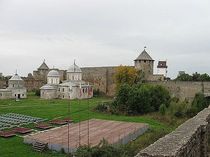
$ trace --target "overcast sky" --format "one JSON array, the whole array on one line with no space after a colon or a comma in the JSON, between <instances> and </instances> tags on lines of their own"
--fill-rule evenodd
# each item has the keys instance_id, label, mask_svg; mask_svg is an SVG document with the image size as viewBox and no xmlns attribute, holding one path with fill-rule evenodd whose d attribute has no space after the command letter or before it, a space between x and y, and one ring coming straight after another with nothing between
<instances>
[{"instance_id":1,"label":"overcast sky","mask_svg":"<svg viewBox=\"0 0 210 157\"><path fill-rule=\"evenodd\" d=\"M210 73L210 0L0 0L0 71L5 75L10 75L14 73L16 69L23 76L25 76L38 68L45 58L49 66L63 69L67 69L75 58L78 66L98 66L133 65L133 61L142 51L144 46L147 46L147 51L155 61L167 59L169 68L169 76L173 77L177 75L178 71L183 70L189 73L197 71L201 73L205 72Z\"/></svg>"}]
</instances>

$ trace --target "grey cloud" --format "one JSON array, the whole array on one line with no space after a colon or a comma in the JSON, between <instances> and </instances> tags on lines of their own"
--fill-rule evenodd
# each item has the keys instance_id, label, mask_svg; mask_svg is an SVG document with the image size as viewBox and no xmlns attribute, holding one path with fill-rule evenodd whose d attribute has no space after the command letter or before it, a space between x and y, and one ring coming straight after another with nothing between
<instances>
[{"instance_id":1,"label":"grey cloud","mask_svg":"<svg viewBox=\"0 0 210 157\"><path fill-rule=\"evenodd\" d=\"M209 0L169 0L106 0L41 0L0 0L0 63L1 71L7 74L14 70L18 63L21 70L21 74L25 75L35 69L42 61L45 58L50 66L56 66L62 68L67 68L72 62L75 57L81 66L94 66L128 64L132 65L134 60L142 50L145 45L148 46L148 51L155 60L167 59L169 66L169 75L174 77L180 69L189 72L210 72L209 67L210 47L209 43L210 35L210 12L209 8L210 4ZM11 59L13 61L10 67L2 66ZM31 58L33 58L33 62L22 62Z\"/></svg>"}]
</instances>

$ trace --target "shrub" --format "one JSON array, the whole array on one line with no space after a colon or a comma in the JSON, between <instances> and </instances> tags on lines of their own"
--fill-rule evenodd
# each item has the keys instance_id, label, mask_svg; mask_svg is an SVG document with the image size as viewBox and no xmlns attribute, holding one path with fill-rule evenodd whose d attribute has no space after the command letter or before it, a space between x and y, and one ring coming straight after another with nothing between
<instances>
[{"instance_id":1,"label":"shrub","mask_svg":"<svg viewBox=\"0 0 210 157\"><path fill-rule=\"evenodd\" d=\"M75 157L113 157L122 156L122 151L119 147L115 147L111 145L109 145L107 141L103 140L98 144L98 145L91 148L87 146L85 146L78 148L77 152L75 153Z\"/></svg>"},{"instance_id":2,"label":"shrub","mask_svg":"<svg viewBox=\"0 0 210 157\"><path fill-rule=\"evenodd\" d=\"M93 92L93 96L95 97L104 96L105 94L98 89L94 89Z\"/></svg>"},{"instance_id":3,"label":"shrub","mask_svg":"<svg viewBox=\"0 0 210 157\"><path fill-rule=\"evenodd\" d=\"M161 115L165 115L166 113L167 108L166 108L165 104L162 104L159 109L159 111Z\"/></svg>"},{"instance_id":4,"label":"shrub","mask_svg":"<svg viewBox=\"0 0 210 157\"><path fill-rule=\"evenodd\" d=\"M176 117L181 117L185 116L191 107L191 106L187 101L177 102L171 101L168 111L169 111L170 115L172 115Z\"/></svg>"},{"instance_id":5,"label":"shrub","mask_svg":"<svg viewBox=\"0 0 210 157\"><path fill-rule=\"evenodd\" d=\"M96 110L100 112L107 112L109 110L110 102L101 102L95 107L95 111Z\"/></svg>"},{"instance_id":6,"label":"shrub","mask_svg":"<svg viewBox=\"0 0 210 157\"><path fill-rule=\"evenodd\" d=\"M38 89L35 90L35 95L38 96L40 96L40 90Z\"/></svg>"},{"instance_id":7,"label":"shrub","mask_svg":"<svg viewBox=\"0 0 210 157\"><path fill-rule=\"evenodd\" d=\"M196 110L196 112L199 112L205 108L208 107L208 102L203 93L197 93L194 98L194 99L192 103L192 108L193 106Z\"/></svg>"},{"instance_id":8,"label":"shrub","mask_svg":"<svg viewBox=\"0 0 210 157\"><path fill-rule=\"evenodd\" d=\"M123 84L119 89L117 93L116 100L116 107L120 110L118 111L125 112L131 114L139 114L151 112L158 111L161 104L165 104L167 108L168 105L169 107L170 97L169 92L163 87L158 85L156 86L151 85L147 84L140 84L131 86L127 84Z\"/></svg>"}]
</instances>

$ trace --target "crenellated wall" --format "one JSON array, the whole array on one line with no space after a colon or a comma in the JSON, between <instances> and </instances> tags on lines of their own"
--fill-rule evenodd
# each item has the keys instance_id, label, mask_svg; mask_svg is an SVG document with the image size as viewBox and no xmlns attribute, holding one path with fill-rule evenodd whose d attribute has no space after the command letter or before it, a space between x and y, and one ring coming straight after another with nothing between
<instances>
[{"instance_id":1,"label":"crenellated wall","mask_svg":"<svg viewBox=\"0 0 210 157\"><path fill-rule=\"evenodd\" d=\"M210 108L206 108L191 119L190 119L184 123L180 126L173 132L160 139L153 144L141 151L136 157L208 157L208 142L210 127Z\"/></svg>"}]
</instances>

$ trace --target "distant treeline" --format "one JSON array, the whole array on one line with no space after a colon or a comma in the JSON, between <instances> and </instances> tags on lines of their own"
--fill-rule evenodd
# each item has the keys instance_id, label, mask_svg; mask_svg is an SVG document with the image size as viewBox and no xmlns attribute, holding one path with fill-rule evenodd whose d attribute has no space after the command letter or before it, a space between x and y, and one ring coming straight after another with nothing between
<instances>
[{"instance_id":1,"label":"distant treeline","mask_svg":"<svg viewBox=\"0 0 210 157\"><path fill-rule=\"evenodd\" d=\"M186 73L181 74L178 76L177 77L175 80L180 81L210 81L210 77L207 73L201 74L196 72L191 75Z\"/></svg>"}]
</instances>

